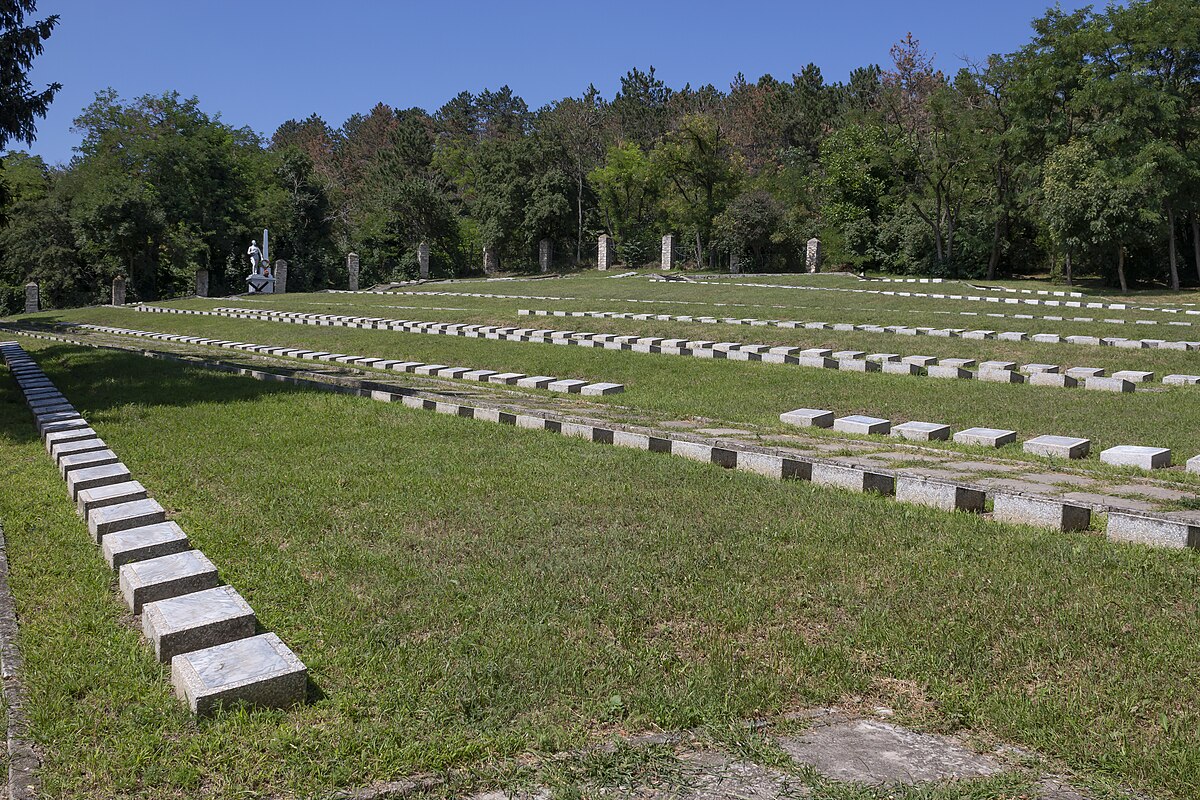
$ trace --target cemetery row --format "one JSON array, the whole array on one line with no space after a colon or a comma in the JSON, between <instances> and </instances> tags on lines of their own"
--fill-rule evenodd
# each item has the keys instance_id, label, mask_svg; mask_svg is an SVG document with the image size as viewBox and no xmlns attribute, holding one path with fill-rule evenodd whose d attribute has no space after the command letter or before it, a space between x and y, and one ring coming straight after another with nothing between
<instances>
[{"instance_id":1,"label":"cemetery row","mask_svg":"<svg viewBox=\"0 0 1200 800\"><path fill-rule=\"evenodd\" d=\"M141 618L141 627L160 661L171 663L171 680L177 694L195 714L207 715L222 705L241 702L280 707L303 701L307 691L307 668L274 633L256 634L258 620L252 608L233 587L219 584L217 567L198 549L193 548L181 526L167 519L165 508L149 497L146 489L16 342L0 342L0 354L23 394L38 431L94 541L110 567L118 573L118 588L131 612Z\"/></svg>"},{"instance_id":2,"label":"cemetery row","mask_svg":"<svg viewBox=\"0 0 1200 800\"><path fill-rule=\"evenodd\" d=\"M1064 388L1075 387L1082 378L1084 388L1112 392L1133 392L1137 383L1154 379L1154 372L1132 370L1120 371L1109 377L1099 368L1076 368L1073 374L1053 364L1025 364L1028 375L1018 372L1016 362L998 361L982 362L976 372L967 368L977 366L973 358L939 359L929 356L882 353L868 354L862 351L834 351L828 348L808 348L581 332L575 331L419 321L226 307L219 307L210 311L159 306L138 306L135 310L153 313L224 316L231 318L455 336L588 347L647 353L794 365L855 372L896 374L1017 384L1026 383ZM1163 379L1168 383L1198 383L1200 377L1175 375Z\"/></svg>"},{"instance_id":3,"label":"cemetery row","mask_svg":"<svg viewBox=\"0 0 1200 800\"><path fill-rule=\"evenodd\" d=\"M984 513L990 505L992 519L1068 531L1085 529L1093 524L1093 507L1056 496L1011 488L996 489L984 483L931 477L916 470L870 466L833 456L821 457L733 441L714 443L683 433L608 422L598 423L543 410L511 409L427 392L399 389L394 391L366 388L351 390L296 376L275 374L268 371L232 368L246 376L326 390L355 393L385 402L399 402L411 408L577 437L593 442L673 455L779 479L806 480L818 485L893 496L899 501L924 505L944 510ZM1200 525L1189 517L1107 507L1103 525L1109 540L1178 548L1200 546ZM849 419L843 424L854 426L861 420Z\"/></svg>"}]
</instances>

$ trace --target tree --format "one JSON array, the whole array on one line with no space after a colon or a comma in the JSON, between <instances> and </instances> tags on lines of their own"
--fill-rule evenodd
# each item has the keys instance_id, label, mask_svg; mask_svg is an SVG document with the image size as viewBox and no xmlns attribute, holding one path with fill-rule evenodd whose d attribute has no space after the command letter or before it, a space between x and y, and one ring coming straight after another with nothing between
<instances>
[{"instance_id":1,"label":"tree","mask_svg":"<svg viewBox=\"0 0 1200 800\"><path fill-rule=\"evenodd\" d=\"M58 22L57 14L26 25L26 17L36 11L36 0L0 0L0 150L4 149L11 139L32 144L36 135L36 119L44 117L61 84L54 83L39 91L35 90L26 76L35 58L43 53L44 43L51 35Z\"/></svg>"},{"instance_id":2,"label":"tree","mask_svg":"<svg viewBox=\"0 0 1200 800\"><path fill-rule=\"evenodd\" d=\"M634 143L609 148L604 166L593 170L588 178L596 193L605 228L616 240L617 251L624 263L631 265L647 262L654 250L653 237L659 232L656 226L660 220L659 200L664 191L661 176L645 153Z\"/></svg>"}]
</instances>

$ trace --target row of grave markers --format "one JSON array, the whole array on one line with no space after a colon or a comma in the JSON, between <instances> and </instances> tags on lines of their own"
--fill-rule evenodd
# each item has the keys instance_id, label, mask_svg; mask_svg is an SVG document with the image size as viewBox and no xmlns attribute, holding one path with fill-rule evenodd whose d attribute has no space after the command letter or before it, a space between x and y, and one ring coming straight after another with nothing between
<instances>
[{"instance_id":1,"label":"row of grave markers","mask_svg":"<svg viewBox=\"0 0 1200 800\"><path fill-rule=\"evenodd\" d=\"M90 324L80 324L73 327L101 332L180 343L219 347L275 356L327 362L363 368L409 373L419 375L539 389L566 394L580 394L586 396L600 396L624 392L624 384L558 378L553 376L531 376L526 374L420 362L378 358L242 342Z\"/></svg>"},{"instance_id":2,"label":"row of grave markers","mask_svg":"<svg viewBox=\"0 0 1200 800\"><path fill-rule=\"evenodd\" d=\"M406 407L576 437L593 442L668 454L778 479L806 480L819 485L894 496L899 501L950 511L983 512L989 496L993 504L993 519L1066 531L1086 529L1091 523L1091 508L1052 497L985 488L894 470L847 465L826 459L783 453L779 450L730 442L715 445L680 434L628 426L596 425L545 412L517 412L491 406L471 405L430 393L401 390L393 392L363 388L349 388L305 378L143 351L144 356L182 361L266 381L286 383L324 391L355 394L386 402L402 402ZM1200 548L1200 525L1188 520L1149 513L1107 509L1105 533L1109 540L1172 548ZM49 335L12 331L21 335L80 344L71 340Z\"/></svg>"},{"instance_id":3,"label":"row of grave markers","mask_svg":"<svg viewBox=\"0 0 1200 800\"><path fill-rule=\"evenodd\" d=\"M145 305L136 307L137 311L222 317L316 325L322 325L512 341L567 345L722 360L750 361L846 371L975 380L1001 383L1038 385L1065 388L1075 387L1082 378L1085 389L1113 392L1134 392L1136 383L1154 379L1154 372L1125 370L1108 377L1100 368L1073 368L1063 375L1058 365L1042 364L1024 365L1032 373L1027 376L1018 371L1015 361L988 361L980 363L977 372L966 368L975 365L974 359L939 359L929 356L903 356L893 353L866 354L862 351L833 351L827 348L809 348L595 333L564 330L519 328L458 323L430 322L220 307L210 311ZM1200 382L1200 376L1167 376L1183 383Z\"/></svg>"},{"instance_id":4,"label":"row of grave markers","mask_svg":"<svg viewBox=\"0 0 1200 800\"><path fill-rule=\"evenodd\" d=\"M37 428L67 487L68 492L109 566L118 572L118 587L132 614L141 616L142 629L160 661L169 662L174 690L195 714L206 715L223 705L240 702L282 708L305 700L308 669L274 633L256 634L257 618L252 608L231 585L219 585L217 568L201 551L192 547L185 533L148 494L123 463L16 342L2 342L0 352L34 416Z\"/></svg>"},{"instance_id":5,"label":"row of grave markers","mask_svg":"<svg viewBox=\"0 0 1200 800\"><path fill-rule=\"evenodd\" d=\"M893 426L890 420L860 415L837 417L831 410L800 408L780 415L781 422L802 427L828 428L838 432L862 435L886 435L911 441L948 441L951 437L951 426L938 423L912 421ZM1100 461L1106 464L1152 470L1171 467L1172 451L1167 448L1127 445L1117 445L1099 453ZM1091 441L1085 438L1043 435L1025 441L1021 447L1028 453L1052 458L1079 459L1087 456L1091 448ZM953 441L958 444L998 448L1016 442L1017 431L981 427L973 427L953 434ZM1186 461L1186 471L1200 474L1200 454Z\"/></svg>"}]
</instances>

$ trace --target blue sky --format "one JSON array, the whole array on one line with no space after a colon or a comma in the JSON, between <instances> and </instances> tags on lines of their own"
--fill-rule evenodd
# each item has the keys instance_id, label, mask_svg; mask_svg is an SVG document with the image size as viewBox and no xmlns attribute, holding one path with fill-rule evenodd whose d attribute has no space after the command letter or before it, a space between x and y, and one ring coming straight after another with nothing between
<instances>
[{"instance_id":1,"label":"blue sky","mask_svg":"<svg viewBox=\"0 0 1200 800\"><path fill-rule=\"evenodd\" d=\"M766 72L785 79L811 60L829 81L844 80L854 66L886 62L890 45L911 30L947 72L957 69L963 56L979 59L993 52L1009 52L1029 40L1029 21L1045 12L1046 0L895 2L789 2L692 0L688 2L503 2L443 2L263 0L39 0L38 16L59 13L61 21L30 77L37 87L55 81L64 84L31 149L53 163L69 160L79 137L71 131L72 121L98 90L111 86L127 98L173 90L200 97L202 108L232 124L269 134L283 121L317 112L334 125L380 101L399 107L419 106L432 111L458 92L509 85L533 107L583 90L591 82L610 98L628 68L654 66L669 86L713 84L724 89L739 70L752 81Z\"/></svg>"}]
</instances>

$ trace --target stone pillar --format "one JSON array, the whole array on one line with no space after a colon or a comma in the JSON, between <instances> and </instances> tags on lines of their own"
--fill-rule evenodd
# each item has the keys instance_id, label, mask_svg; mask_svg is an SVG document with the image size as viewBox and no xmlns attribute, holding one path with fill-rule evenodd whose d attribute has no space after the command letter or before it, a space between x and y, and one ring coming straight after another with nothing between
<instances>
[{"instance_id":1,"label":"stone pillar","mask_svg":"<svg viewBox=\"0 0 1200 800\"><path fill-rule=\"evenodd\" d=\"M205 269L198 269L195 274L195 293L197 297L209 297L209 272Z\"/></svg>"},{"instance_id":2,"label":"stone pillar","mask_svg":"<svg viewBox=\"0 0 1200 800\"><path fill-rule=\"evenodd\" d=\"M539 243L539 265L541 273L547 273L551 268L553 256L553 241L549 239L542 239Z\"/></svg>"},{"instance_id":3,"label":"stone pillar","mask_svg":"<svg viewBox=\"0 0 1200 800\"><path fill-rule=\"evenodd\" d=\"M818 238L815 237L808 239L806 251L806 268L809 273L818 273L820 270L820 242Z\"/></svg>"},{"instance_id":4,"label":"stone pillar","mask_svg":"<svg viewBox=\"0 0 1200 800\"><path fill-rule=\"evenodd\" d=\"M674 269L676 265L675 261L676 257L675 248L675 238L674 234L667 234L662 237L661 262L661 269L668 270Z\"/></svg>"},{"instance_id":5,"label":"stone pillar","mask_svg":"<svg viewBox=\"0 0 1200 800\"><path fill-rule=\"evenodd\" d=\"M741 270L740 265L740 255L736 252L731 252L729 258L729 270L730 274L739 274Z\"/></svg>"},{"instance_id":6,"label":"stone pillar","mask_svg":"<svg viewBox=\"0 0 1200 800\"><path fill-rule=\"evenodd\" d=\"M499 270L499 258L493 246L484 246L483 253L483 269L485 274L493 274Z\"/></svg>"},{"instance_id":7,"label":"stone pillar","mask_svg":"<svg viewBox=\"0 0 1200 800\"><path fill-rule=\"evenodd\" d=\"M417 251L417 255L419 267L419 278L423 280L429 279L430 275L430 248L427 242L422 241L419 245Z\"/></svg>"},{"instance_id":8,"label":"stone pillar","mask_svg":"<svg viewBox=\"0 0 1200 800\"><path fill-rule=\"evenodd\" d=\"M285 293L288 273L288 263L284 260L280 259L275 262L274 271L275 282L274 289L274 293Z\"/></svg>"},{"instance_id":9,"label":"stone pillar","mask_svg":"<svg viewBox=\"0 0 1200 800\"><path fill-rule=\"evenodd\" d=\"M349 279L349 290L354 291L359 290L359 283L360 263L358 254L354 253L349 253L347 259L347 267Z\"/></svg>"},{"instance_id":10,"label":"stone pillar","mask_svg":"<svg viewBox=\"0 0 1200 800\"><path fill-rule=\"evenodd\" d=\"M125 305L126 289L126 279L122 276L118 276L113 279L112 287L111 304L114 306L121 306Z\"/></svg>"},{"instance_id":11,"label":"stone pillar","mask_svg":"<svg viewBox=\"0 0 1200 800\"><path fill-rule=\"evenodd\" d=\"M606 234L602 234L598 240L598 255L597 264L599 270L608 270L615 262L615 250L613 238Z\"/></svg>"},{"instance_id":12,"label":"stone pillar","mask_svg":"<svg viewBox=\"0 0 1200 800\"><path fill-rule=\"evenodd\" d=\"M40 310L39 305L39 287L37 283L31 281L25 285L25 313L36 313Z\"/></svg>"}]
</instances>

